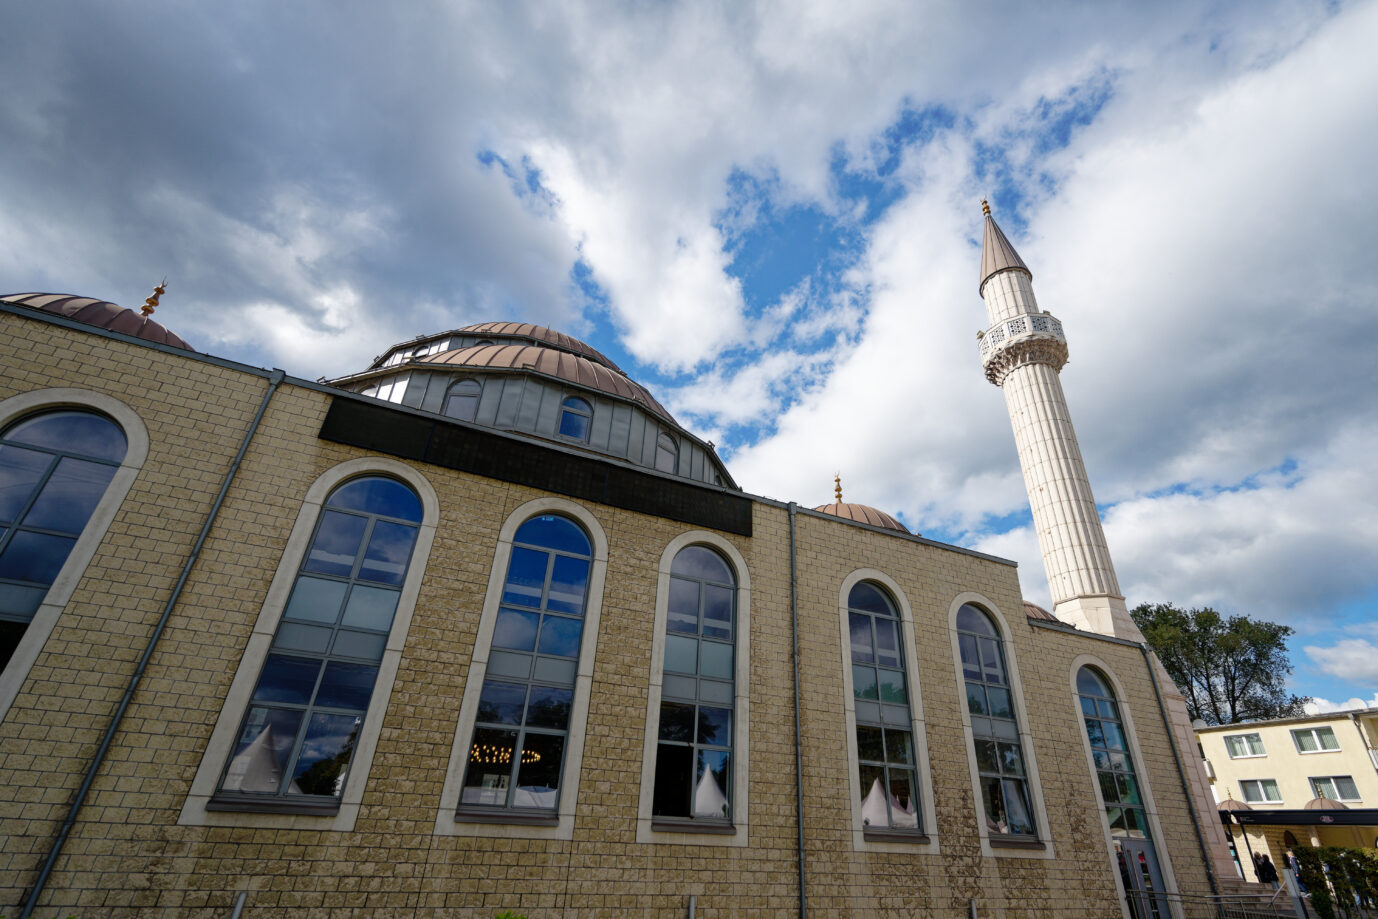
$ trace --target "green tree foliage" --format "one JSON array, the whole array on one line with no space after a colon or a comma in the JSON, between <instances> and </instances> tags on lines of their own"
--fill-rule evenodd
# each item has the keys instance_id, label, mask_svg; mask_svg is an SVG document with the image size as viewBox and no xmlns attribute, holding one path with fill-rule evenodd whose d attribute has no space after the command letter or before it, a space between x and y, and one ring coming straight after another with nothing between
<instances>
[{"instance_id":1,"label":"green tree foliage","mask_svg":"<svg viewBox=\"0 0 1378 919\"><path fill-rule=\"evenodd\" d=\"M1169 604L1141 604L1130 612L1149 645L1185 696L1190 716L1212 725L1303 715L1302 707L1310 698L1288 694L1284 681L1292 671L1284 641L1294 630L1287 626L1243 616L1225 616L1211 608L1181 610Z\"/></svg>"}]
</instances>

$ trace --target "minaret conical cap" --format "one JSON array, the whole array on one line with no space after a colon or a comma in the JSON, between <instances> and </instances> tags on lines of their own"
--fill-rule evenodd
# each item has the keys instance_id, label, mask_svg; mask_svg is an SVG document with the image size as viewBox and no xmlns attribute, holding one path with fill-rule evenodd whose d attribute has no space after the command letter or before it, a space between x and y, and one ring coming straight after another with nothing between
<instances>
[{"instance_id":1,"label":"minaret conical cap","mask_svg":"<svg viewBox=\"0 0 1378 919\"><path fill-rule=\"evenodd\" d=\"M982 204L985 215L985 225L980 282L978 292L982 290L987 280L993 275L1005 270L1020 270L1033 277L1029 269L991 216L988 204L984 200Z\"/></svg>"}]
</instances>

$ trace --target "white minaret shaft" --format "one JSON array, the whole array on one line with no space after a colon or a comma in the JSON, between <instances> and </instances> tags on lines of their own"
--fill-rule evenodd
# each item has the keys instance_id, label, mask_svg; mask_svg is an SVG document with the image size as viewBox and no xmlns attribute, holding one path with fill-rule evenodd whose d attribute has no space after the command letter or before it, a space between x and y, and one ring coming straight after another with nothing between
<instances>
[{"instance_id":1,"label":"white minaret shaft","mask_svg":"<svg viewBox=\"0 0 1378 919\"><path fill-rule=\"evenodd\" d=\"M1069 353L1060 321L1039 309L1033 290L1031 273L983 204L985 223L980 292L986 304L990 327L978 335L985 376L1004 392L1057 618L1082 628L1139 641L1142 635L1129 617L1112 564L1059 377Z\"/></svg>"}]
</instances>

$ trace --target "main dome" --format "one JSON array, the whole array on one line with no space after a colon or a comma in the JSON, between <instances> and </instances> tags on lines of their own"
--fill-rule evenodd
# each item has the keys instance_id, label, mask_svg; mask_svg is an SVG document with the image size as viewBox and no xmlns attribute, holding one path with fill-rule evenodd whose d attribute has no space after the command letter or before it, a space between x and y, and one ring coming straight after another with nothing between
<instances>
[{"instance_id":1,"label":"main dome","mask_svg":"<svg viewBox=\"0 0 1378 919\"><path fill-rule=\"evenodd\" d=\"M134 311L107 301L67 294L43 293L30 292L4 295L0 295L0 300L37 309L96 327L154 342L188 350L194 350L185 340L161 324Z\"/></svg>"},{"instance_id":2,"label":"main dome","mask_svg":"<svg viewBox=\"0 0 1378 919\"><path fill-rule=\"evenodd\" d=\"M814 507L813 510L869 525L909 533L907 529L892 515L871 506L857 503L837 502Z\"/></svg>"}]
</instances>

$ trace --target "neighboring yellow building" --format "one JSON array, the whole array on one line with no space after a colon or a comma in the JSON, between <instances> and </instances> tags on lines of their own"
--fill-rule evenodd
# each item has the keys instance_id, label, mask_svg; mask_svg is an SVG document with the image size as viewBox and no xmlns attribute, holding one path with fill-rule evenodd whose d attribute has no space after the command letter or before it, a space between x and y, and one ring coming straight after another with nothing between
<instances>
[{"instance_id":1,"label":"neighboring yellow building","mask_svg":"<svg viewBox=\"0 0 1378 919\"><path fill-rule=\"evenodd\" d=\"M1293 845L1378 847L1378 707L1360 710L1211 727L1198 724L1197 735L1214 795L1237 852L1237 861L1247 879L1254 879L1249 860L1253 853L1267 852L1275 863Z\"/></svg>"}]
</instances>

